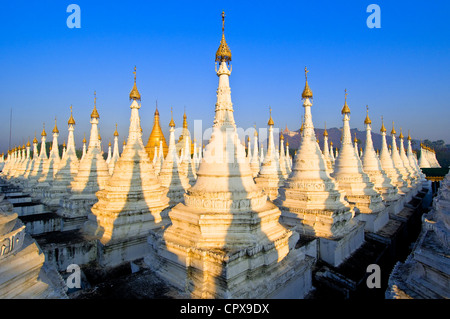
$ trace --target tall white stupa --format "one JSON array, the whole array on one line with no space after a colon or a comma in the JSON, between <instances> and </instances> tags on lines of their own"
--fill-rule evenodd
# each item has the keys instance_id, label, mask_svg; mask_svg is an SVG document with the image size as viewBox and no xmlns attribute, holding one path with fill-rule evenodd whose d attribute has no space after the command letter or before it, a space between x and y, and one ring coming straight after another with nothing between
<instances>
[{"instance_id":1,"label":"tall white stupa","mask_svg":"<svg viewBox=\"0 0 450 319\"><path fill-rule=\"evenodd\" d=\"M390 207L391 211L396 209L396 204L400 197L397 187L393 185L390 178L386 174L382 168L380 161L373 146L371 120L369 116L368 107L367 105L367 113L364 122L366 129L366 138L365 149L361 159L364 171L369 177L372 183L374 183L375 188L381 195L386 206Z\"/></svg>"},{"instance_id":2,"label":"tall white stupa","mask_svg":"<svg viewBox=\"0 0 450 319\"><path fill-rule=\"evenodd\" d=\"M389 218L388 212L379 193L375 190L374 185L370 180L369 176L363 170L362 164L352 143L349 121L350 121L350 109L347 103L347 93L345 89L345 102L341 112L343 116L342 145L334 166L334 171L332 175L336 180L340 189L345 191L347 200L352 207L356 207L359 212L358 218L366 222L365 227L366 231L376 232L384 226L388 222Z\"/></svg>"},{"instance_id":3,"label":"tall white stupa","mask_svg":"<svg viewBox=\"0 0 450 319\"><path fill-rule=\"evenodd\" d=\"M260 170L258 175L255 179L256 184L260 185L268 196L270 200L275 200L278 196L278 190L283 184L285 180L285 177L281 168L280 161L277 156L276 149L274 142L274 134L273 130L274 126L274 122L271 115L271 108L269 108L270 114L268 123L267 123L269 127L268 132L268 140L267 151L265 155L263 163L261 165Z\"/></svg>"},{"instance_id":4,"label":"tall white stupa","mask_svg":"<svg viewBox=\"0 0 450 319\"><path fill-rule=\"evenodd\" d=\"M76 154L74 131L75 122L72 111L72 104L70 108L71 113L68 122L68 142L66 151L59 164L57 173L55 175L50 187L44 191L43 203L51 207L55 207L59 206L60 200L63 197L68 194L70 185L78 172L79 160Z\"/></svg>"},{"instance_id":5,"label":"tall white stupa","mask_svg":"<svg viewBox=\"0 0 450 319\"><path fill-rule=\"evenodd\" d=\"M115 266L124 262L141 258L145 255L148 249L147 240L150 230L162 226L168 220L163 220L162 211L168 206L169 200L158 181L142 140L139 111L141 97L136 85L136 67L134 73L134 85L130 93L131 107L130 125L127 143L123 152L115 164L113 175L107 181L105 187L96 193L98 200L93 206L83 229L84 234L89 237L97 237L101 243L99 257L99 264L106 266Z\"/></svg>"},{"instance_id":6,"label":"tall white stupa","mask_svg":"<svg viewBox=\"0 0 450 319\"><path fill-rule=\"evenodd\" d=\"M311 287L311 266L310 261L301 250L294 248L299 238L298 234L287 229L278 222L281 212L275 205L269 202L259 186L254 183L250 166L246 158L245 148L239 140L234 119L229 83L231 54L223 32L221 43L216 55L216 61L220 63L217 72L219 82L212 135L199 167L197 181L187 192L184 203L180 203L170 210L169 214L172 224L166 229L154 234L149 240L154 252L145 259L161 276L194 298L267 298L279 294L295 281L296 287L292 291L297 297L303 297Z\"/></svg>"},{"instance_id":7,"label":"tall white stupa","mask_svg":"<svg viewBox=\"0 0 450 319\"><path fill-rule=\"evenodd\" d=\"M96 192L104 188L110 176L106 162L102 155L100 147L98 128L99 119L100 117L96 107L96 94L94 91L94 107L90 117L91 129L88 149L85 155L81 160L79 164L77 173L70 185L70 190L67 195L60 200L60 207L57 212L60 215L67 218L77 219L76 227L80 227L85 220L93 204L97 202Z\"/></svg>"},{"instance_id":8,"label":"tall white stupa","mask_svg":"<svg viewBox=\"0 0 450 319\"><path fill-rule=\"evenodd\" d=\"M304 113L303 129L299 147L293 163L292 172L286 181L284 187L280 188L280 197L274 202L282 211L282 222L293 227L302 234L319 238L319 254L321 259L334 266L338 265L359 247L364 241L363 223L360 223L353 218L353 210L345 199L345 193L338 188L336 182L329 174L326 161L316 140L311 110L313 94L308 84L307 75L309 71L305 68L306 83L302 94Z\"/></svg>"}]
</instances>

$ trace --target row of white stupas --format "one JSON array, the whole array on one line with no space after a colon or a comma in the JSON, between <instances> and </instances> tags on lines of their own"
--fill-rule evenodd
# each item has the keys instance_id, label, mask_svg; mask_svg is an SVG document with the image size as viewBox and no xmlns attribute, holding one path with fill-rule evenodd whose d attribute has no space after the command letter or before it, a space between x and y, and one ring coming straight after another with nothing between
<instances>
[{"instance_id":1,"label":"row of white stupas","mask_svg":"<svg viewBox=\"0 0 450 319\"><path fill-rule=\"evenodd\" d=\"M364 243L364 232L377 232L389 222L390 214L397 214L422 187L424 177L413 154L409 136L407 149L404 148L402 135L397 149L396 132L392 130L392 155L388 152L384 123L381 128L382 147L378 157L371 141L371 122L368 113L365 122L367 135L365 148L361 158L352 143L350 131L350 109L347 103L347 92L342 110L343 119L342 146L337 157L329 150L326 137L323 152L316 139L312 117L313 95L307 80L303 91L304 122L299 149L291 161L281 139L281 148L276 151L273 134L274 123L270 115L268 146L262 162L258 150L258 139L254 136L253 151L247 153L237 134L229 83L231 55L224 33L224 14L222 14L222 40L216 54L216 72L219 80L211 138L203 151L194 157L178 155L174 133L175 123L171 117L168 153L163 160L161 148L151 160L143 144L139 113L141 97L137 89L135 71L134 86L130 93L131 111L128 139L122 154L118 155L118 142L115 138L113 154L106 161L102 155L98 132L99 116L95 104L92 112L89 144L81 159L76 158L73 133L75 124L72 113L68 123L69 135L67 147L61 159L58 154L58 130L55 124L51 151L48 157L45 148L46 134L43 130L41 150L38 156L37 140L33 141L33 159L30 155L30 145L25 152L14 152L8 156L2 175L46 204L56 208L58 214L67 218L88 217L82 228L83 233L99 240L105 264L112 265L141 257L165 279L180 289L187 290L195 297L209 298L241 297L248 298L270 296L293 280L303 288L296 291L301 298L311 287L312 262L303 249L295 248L300 236L317 237L320 258L332 265L338 265ZM190 141L186 139L183 154L190 154Z\"/></svg>"}]
</instances>

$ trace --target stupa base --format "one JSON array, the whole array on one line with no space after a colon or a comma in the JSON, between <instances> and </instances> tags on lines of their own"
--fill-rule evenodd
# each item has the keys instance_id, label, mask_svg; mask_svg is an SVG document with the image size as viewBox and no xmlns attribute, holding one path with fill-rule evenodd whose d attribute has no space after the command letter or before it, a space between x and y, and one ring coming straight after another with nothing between
<instances>
[{"instance_id":1,"label":"stupa base","mask_svg":"<svg viewBox=\"0 0 450 319\"><path fill-rule=\"evenodd\" d=\"M382 211L377 213L361 213L356 216L356 219L365 222L365 231L375 233L379 231L381 229L388 223L389 219L389 211L386 209Z\"/></svg>"},{"instance_id":2,"label":"stupa base","mask_svg":"<svg viewBox=\"0 0 450 319\"><path fill-rule=\"evenodd\" d=\"M315 261L316 241L312 241L309 245L294 248L299 237L295 232L288 240L289 253L279 261L277 249L272 245L259 244L251 247L245 247L226 251L219 249L206 249L190 247L163 240L164 229L151 234L148 240L151 248L149 255L144 258L145 262L165 280L194 298L214 298L218 299L237 298L304 298L312 288L312 271Z\"/></svg>"},{"instance_id":3,"label":"stupa base","mask_svg":"<svg viewBox=\"0 0 450 319\"><path fill-rule=\"evenodd\" d=\"M140 236L131 238L121 239L120 241L110 242L103 244L99 240L97 245L98 253L98 264L101 266L106 268L115 267L121 264L139 259L149 254L149 246L147 242L147 236Z\"/></svg>"}]
</instances>

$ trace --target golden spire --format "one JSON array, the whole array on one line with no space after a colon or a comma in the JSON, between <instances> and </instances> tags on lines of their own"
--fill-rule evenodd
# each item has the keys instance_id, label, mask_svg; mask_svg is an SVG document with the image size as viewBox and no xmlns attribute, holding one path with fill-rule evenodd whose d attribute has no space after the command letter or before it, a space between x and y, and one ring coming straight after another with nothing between
<instances>
[{"instance_id":1,"label":"golden spire","mask_svg":"<svg viewBox=\"0 0 450 319\"><path fill-rule=\"evenodd\" d=\"M82 141L85 145L86 141L87 143L86 138L85 133L84 132L84 137Z\"/></svg>"},{"instance_id":2,"label":"golden spire","mask_svg":"<svg viewBox=\"0 0 450 319\"><path fill-rule=\"evenodd\" d=\"M62 145L64 149L66 146L65 139L63 142L63 145Z\"/></svg>"},{"instance_id":3,"label":"golden spire","mask_svg":"<svg viewBox=\"0 0 450 319\"><path fill-rule=\"evenodd\" d=\"M411 139L410 132L408 129L408 135L407 140L410 141Z\"/></svg>"},{"instance_id":4,"label":"golden spire","mask_svg":"<svg viewBox=\"0 0 450 319\"><path fill-rule=\"evenodd\" d=\"M330 145L333 146L333 142L331 141L330 140Z\"/></svg>"},{"instance_id":5,"label":"golden spire","mask_svg":"<svg viewBox=\"0 0 450 319\"><path fill-rule=\"evenodd\" d=\"M255 130L254 135L254 136L258 136L257 127L256 126L256 122L254 125Z\"/></svg>"},{"instance_id":6,"label":"golden spire","mask_svg":"<svg viewBox=\"0 0 450 319\"><path fill-rule=\"evenodd\" d=\"M404 137L402 133L402 128L400 128L400 133L399 138L401 139L405 138Z\"/></svg>"},{"instance_id":7,"label":"golden spire","mask_svg":"<svg viewBox=\"0 0 450 319\"><path fill-rule=\"evenodd\" d=\"M136 85L136 65L134 68L134 84L132 89L129 95L130 100L134 99L135 100L141 100L141 97Z\"/></svg>"},{"instance_id":8,"label":"golden spire","mask_svg":"<svg viewBox=\"0 0 450 319\"><path fill-rule=\"evenodd\" d=\"M91 114L91 118L99 118L99 114L96 108L96 91L94 91L94 106L93 110Z\"/></svg>"},{"instance_id":9,"label":"golden spire","mask_svg":"<svg viewBox=\"0 0 450 319\"><path fill-rule=\"evenodd\" d=\"M394 126L394 122L393 120L392 125L391 135L395 135L396 133Z\"/></svg>"},{"instance_id":10,"label":"golden spire","mask_svg":"<svg viewBox=\"0 0 450 319\"><path fill-rule=\"evenodd\" d=\"M68 121L68 125L75 125L75 121L73 117L72 110L72 105L70 105L70 109L71 113L70 117Z\"/></svg>"},{"instance_id":11,"label":"golden spire","mask_svg":"<svg viewBox=\"0 0 450 319\"><path fill-rule=\"evenodd\" d=\"M302 98L304 99L308 98L312 98L313 96L311 89L309 87L307 78L307 74L309 71L308 72L306 65L305 68L305 87L302 93Z\"/></svg>"},{"instance_id":12,"label":"golden spire","mask_svg":"<svg viewBox=\"0 0 450 319\"><path fill-rule=\"evenodd\" d=\"M382 122L382 126L381 127L380 132L382 132L382 133L387 131L384 125L383 116L381 118Z\"/></svg>"},{"instance_id":13,"label":"golden spire","mask_svg":"<svg viewBox=\"0 0 450 319\"><path fill-rule=\"evenodd\" d=\"M173 118L173 109L171 106L171 121L169 123L169 127L175 127L175 124Z\"/></svg>"},{"instance_id":14,"label":"golden spire","mask_svg":"<svg viewBox=\"0 0 450 319\"><path fill-rule=\"evenodd\" d=\"M123 144L125 147L126 143L126 139L124 139Z\"/></svg>"},{"instance_id":15,"label":"golden spire","mask_svg":"<svg viewBox=\"0 0 450 319\"><path fill-rule=\"evenodd\" d=\"M216 53L215 60L217 62L230 62L231 60L231 52L226 42L224 32L225 18L225 14L223 10L222 15L222 37L219 48L218 49Z\"/></svg>"},{"instance_id":16,"label":"golden spire","mask_svg":"<svg viewBox=\"0 0 450 319\"><path fill-rule=\"evenodd\" d=\"M343 107L341 111L341 114L350 114L350 110L348 105L347 102L347 96L348 94L346 88L345 90L345 102Z\"/></svg>"},{"instance_id":17,"label":"golden spire","mask_svg":"<svg viewBox=\"0 0 450 319\"><path fill-rule=\"evenodd\" d=\"M284 137L282 133L280 131L280 140L284 140Z\"/></svg>"},{"instance_id":18,"label":"golden spire","mask_svg":"<svg viewBox=\"0 0 450 319\"><path fill-rule=\"evenodd\" d=\"M354 143L357 143L358 141L357 137L356 136L356 131L354 134L355 138L354 136Z\"/></svg>"},{"instance_id":19,"label":"golden spire","mask_svg":"<svg viewBox=\"0 0 450 319\"><path fill-rule=\"evenodd\" d=\"M109 140L108 145L110 148L111 144L111 141Z\"/></svg>"},{"instance_id":20,"label":"golden spire","mask_svg":"<svg viewBox=\"0 0 450 319\"><path fill-rule=\"evenodd\" d=\"M101 141L101 136L99 132L98 135L98 140Z\"/></svg>"},{"instance_id":21,"label":"golden spire","mask_svg":"<svg viewBox=\"0 0 450 319\"><path fill-rule=\"evenodd\" d=\"M33 144L38 144L38 141L36 137L36 132L35 130L35 135L33 140Z\"/></svg>"},{"instance_id":22,"label":"golden spire","mask_svg":"<svg viewBox=\"0 0 450 319\"><path fill-rule=\"evenodd\" d=\"M326 127L326 121L325 123L325 128L323 134L324 138L325 136L328 137L328 133Z\"/></svg>"},{"instance_id":23,"label":"golden spire","mask_svg":"<svg viewBox=\"0 0 450 319\"><path fill-rule=\"evenodd\" d=\"M274 124L274 122L271 116L271 112L272 110L269 106L270 117L268 123L269 126L273 126Z\"/></svg>"},{"instance_id":24,"label":"golden spire","mask_svg":"<svg viewBox=\"0 0 450 319\"><path fill-rule=\"evenodd\" d=\"M28 139L28 141L26 145L28 147L30 147L31 146L30 141L30 139Z\"/></svg>"},{"instance_id":25,"label":"golden spire","mask_svg":"<svg viewBox=\"0 0 450 319\"><path fill-rule=\"evenodd\" d=\"M55 133L59 133L59 131L57 127L57 119L55 116L55 126L52 132Z\"/></svg>"},{"instance_id":26,"label":"golden spire","mask_svg":"<svg viewBox=\"0 0 450 319\"><path fill-rule=\"evenodd\" d=\"M163 155L166 156L168 151L168 146L166 142L165 138L160 125L160 116L159 114L157 100L156 101L156 109L154 113L154 121L152 130L149 137L146 145L145 148L150 159L154 157L154 150L155 146L156 146L158 150L160 145L160 140L162 140L163 146Z\"/></svg>"},{"instance_id":27,"label":"golden spire","mask_svg":"<svg viewBox=\"0 0 450 319\"><path fill-rule=\"evenodd\" d=\"M369 125L367 124L371 124L371 120L370 120L368 112L369 108L367 104L366 106L366 117L364 123L364 124Z\"/></svg>"},{"instance_id":28,"label":"golden spire","mask_svg":"<svg viewBox=\"0 0 450 319\"><path fill-rule=\"evenodd\" d=\"M44 136L48 136L47 135L45 131L45 121L43 124L43 130L41 134L42 138Z\"/></svg>"},{"instance_id":29,"label":"golden spire","mask_svg":"<svg viewBox=\"0 0 450 319\"><path fill-rule=\"evenodd\" d=\"M183 121L183 128L188 128L187 119L186 113L184 110Z\"/></svg>"},{"instance_id":30,"label":"golden spire","mask_svg":"<svg viewBox=\"0 0 450 319\"><path fill-rule=\"evenodd\" d=\"M117 130L117 122L115 125L115 130L113 134L115 136L119 136L119 134Z\"/></svg>"}]
</instances>

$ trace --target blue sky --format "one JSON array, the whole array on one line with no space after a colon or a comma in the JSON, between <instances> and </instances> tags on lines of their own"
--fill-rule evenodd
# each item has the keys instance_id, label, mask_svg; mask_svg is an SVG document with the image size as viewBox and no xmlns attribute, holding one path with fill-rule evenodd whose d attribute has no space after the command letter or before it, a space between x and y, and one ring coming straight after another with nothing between
<instances>
[{"instance_id":1,"label":"blue sky","mask_svg":"<svg viewBox=\"0 0 450 319\"><path fill-rule=\"evenodd\" d=\"M9 143L9 114L13 108L12 144L21 144L41 132L44 121L49 134L57 116L61 143L67 136L67 122L72 104L77 125L75 129L77 147L81 146L83 134L89 135L89 118L93 105L93 91L97 90L97 107L100 114L100 131L104 141L113 140L114 125L117 121L121 142L128 132L130 112L128 95L133 85L133 67L137 65L137 84L142 97L141 118L145 143L151 131L156 99L159 106L163 130L167 134L171 106L174 110L175 123L181 126L184 107L191 127L195 118L203 120L203 129L212 125L218 80L214 70L214 56L221 38L221 11L226 11L226 38L233 55L233 70L230 81L237 125L245 129L257 123L258 127L266 127L270 105L276 126L299 129L303 112L300 99L304 84L304 66L308 67L309 84L314 94L313 119L316 127L340 127L342 123L341 110L344 100L344 89L348 89L348 101L351 111L350 127L364 129L365 105L369 105L374 130L379 131L381 114L389 131L393 120L397 129L410 130L413 138L450 141L448 122L450 115L450 26L448 22L450 3L436 0L426 1L295 1L291 2L255 1L72 1L12 1L2 3L0 13L0 152L6 151ZM81 29L68 29L66 7L73 2L81 7ZM381 29L368 29L366 7L373 2L381 7Z\"/></svg>"}]
</instances>

